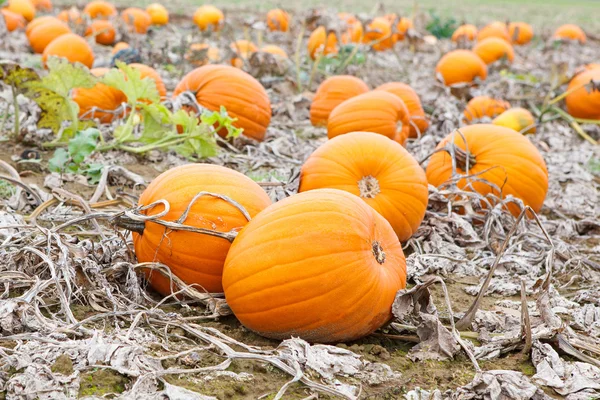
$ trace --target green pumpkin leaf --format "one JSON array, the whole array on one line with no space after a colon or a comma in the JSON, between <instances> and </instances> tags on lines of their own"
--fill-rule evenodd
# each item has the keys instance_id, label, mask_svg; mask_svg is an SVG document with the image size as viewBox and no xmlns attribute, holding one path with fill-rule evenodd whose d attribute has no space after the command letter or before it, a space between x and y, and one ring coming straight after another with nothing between
<instances>
[{"instance_id":1,"label":"green pumpkin leaf","mask_svg":"<svg viewBox=\"0 0 600 400\"><path fill-rule=\"evenodd\" d=\"M80 170L80 172L87 177L90 184L95 185L99 182L103 172L105 165L98 163L92 163L87 165L85 169Z\"/></svg>"},{"instance_id":2,"label":"green pumpkin leaf","mask_svg":"<svg viewBox=\"0 0 600 400\"><path fill-rule=\"evenodd\" d=\"M102 83L121 91L126 95L128 102L132 107L136 107L138 102L143 99L155 103L160 102L160 96L156 87L155 81L148 77L142 79L140 71L127 65L127 64L117 61L116 65L119 69L112 69L103 76Z\"/></svg>"},{"instance_id":3,"label":"green pumpkin leaf","mask_svg":"<svg viewBox=\"0 0 600 400\"><path fill-rule=\"evenodd\" d=\"M66 149L62 148L58 148L54 153L53 157L49 160L48 165L50 172L60 172L64 171L68 163L71 159L69 153Z\"/></svg>"},{"instance_id":4,"label":"green pumpkin leaf","mask_svg":"<svg viewBox=\"0 0 600 400\"><path fill-rule=\"evenodd\" d=\"M158 103L151 104L142 106L141 114L143 122L143 130L142 134L139 138L139 141L143 143L153 143L167 135L173 132L172 115L168 108L162 104Z\"/></svg>"},{"instance_id":5,"label":"green pumpkin leaf","mask_svg":"<svg viewBox=\"0 0 600 400\"><path fill-rule=\"evenodd\" d=\"M69 141L68 148L69 155L75 164L80 164L96 149L100 133L96 128L90 128L85 130L77 132L74 138Z\"/></svg>"}]
</instances>

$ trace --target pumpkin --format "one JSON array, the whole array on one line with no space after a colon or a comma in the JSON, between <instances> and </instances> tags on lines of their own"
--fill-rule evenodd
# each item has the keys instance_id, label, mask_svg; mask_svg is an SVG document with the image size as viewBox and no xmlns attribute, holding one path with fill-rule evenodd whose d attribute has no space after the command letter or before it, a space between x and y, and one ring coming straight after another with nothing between
<instances>
[{"instance_id":1,"label":"pumpkin","mask_svg":"<svg viewBox=\"0 0 600 400\"><path fill-rule=\"evenodd\" d=\"M199 7L194 14L193 19L194 22L198 27L201 31L205 31L210 28L214 31L218 31L221 27L224 20L224 16L222 12L217 8L211 5L204 5Z\"/></svg>"},{"instance_id":2,"label":"pumpkin","mask_svg":"<svg viewBox=\"0 0 600 400\"><path fill-rule=\"evenodd\" d=\"M327 79L320 84L312 101L310 109L310 119L313 126L327 126L329 116L333 109L346 100L369 91L369 87L359 78L347 75L341 75L337 76L333 76Z\"/></svg>"},{"instance_id":3,"label":"pumpkin","mask_svg":"<svg viewBox=\"0 0 600 400\"><path fill-rule=\"evenodd\" d=\"M267 14L266 18L268 27L270 31L278 31L287 32L289 28L289 22L290 18L288 13L281 9L271 9Z\"/></svg>"},{"instance_id":4,"label":"pumpkin","mask_svg":"<svg viewBox=\"0 0 600 400\"><path fill-rule=\"evenodd\" d=\"M495 99L488 96L476 96L469 101L464 111L464 121L468 123L475 122L485 117L493 118L499 115L511 107L510 103L499 99Z\"/></svg>"},{"instance_id":5,"label":"pumpkin","mask_svg":"<svg viewBox=\"0 0 600 400\"><path fill-rule=\"evenodd\" d=\"M510 43L511 39L508 29L507 24L502 22L497 21L489 24L484 27L478 32L477 37L477 41L480 41L489 37L495 37L503 39Z\"/></svg>"},{"instance_id":6,"label":"pumpkin","mask_svg":"<svg viewBox=\"0 0 600 400\"><path fill-rule=\"evenodd\" d=\"M396 33L394 33L393 38L394 42L405 40L404 39L409 29L413 29L414 25L412 20L408 18L403 17L402 16L396 25Z\"/></svg>"},{"instance_id":7,"label":"pumpkin","mask_svg":"<svg viewBox=\"0 0 600 400\"><path fill-rule=\"evenodd\" d=\"M330 54L337 54L338 50L338 40L335 33L331 30L328 34L324 26L320 26L312 32L309 38L307 46L308 52L311 59L315 60L319 54L325 55Z\"/></svg>"},{"instance_id":8,"label":"pumpkin","mask_svg":"<svg viewBox=\"0 0 600 400\"><path fill-rule=\"evenodd\" d=\"M160 262L168 266L172 273L189 285L195 284L212 293L223 291L222 280L223 265L231 243L227 240L210 235L179 230L168 230L163 226L147 220L142 233L134 232L133 236L135 253L139 262ZM202 164L189 164L170 169L155 178L142 194L139 200L139 206L144 206L160 200L166 200L170 206L169 212L160 219L167 221L179 221L195 196L201 192L208 192L228 197L242 206L252 218L272 203L269 197L259 185L239 172L218 165ZM193 203L183 223L190 226L221 232L226 232L243 227L248 222L240 210L225 200L210 196L202 196ZM145 271L146 275L153 288L163 295L167 295L172 292L169 279L157 272ZM156 215L164 210L162 205L146 211L146 215Z\"/></svg>"},{"instance_id":9,"label":"pumpkin","mask_svg":"<svg viewBox=\"0 0 600 400\"><path fill-rule=\"evenodd\" d=\"M441 58L436 67L436 73L442 80L446 86L450 86L463 83L472 83L477 78L484 80L487 78L487 67L483 60L476 54L469 50L462 50L458 49L447 53Z\"/></svg>"},{"instance_id":10,"label":"pumpkin","mask_svg":"<svg viewBox=\"0 0 600 400\"><path fill-rule=\"evenodd\" d=\"M99 0L95 0L88 3L83 10L84 14L86 14L92 19L100 18L103 19L108 19L112 17L117 16L117 11L114 5L106 1Z\"/></svg>"},{"instance_id":11,"label":"pumpkin","mask_svg":"<svg viewBox=\"0 0 600 400\"><path fill-rule=\"evenodd\" d=\"M400 241L407 241L416 231L424 217L428 202L428 183L424 171L413 157L401 145L375 133L363 132L352 132L332 139L319 147L307 160L301 170L299 192L324 188L340 189L358 196L371 206L391 224Z\"/></svg>"},{"instance_id":12,"label":"pumpkin","mask_svg":"<svg viewBox=\"0 0 600 400\"><path fill-rule=\"evenodd\" d=\"M83 119L97 119L102 123L110 123L114 119L123 115L118 115L105 111L114 111L127 101L125 94L121 91L99 82L93 88L78 88L74 89L71 95L72 99L79 105L79 117ZM95 77L101 77L110 70L107 68L96 68L89 70Z\"/></svg>"},{"instance_id":13,"label":"pumpkin","mask_svg":"<svg viewBox=\"0 0 600 400\"><path fill-rule=\"evenodd\" d=\"M343 191L332 189L319 189L291 196L268 207L247 224L234 241L227 256L223 273L223 286L227 303L243 325L260 335L278 340L299 337L310 342L335 343L358 339L373 332L391 319L391 307L397 291L406 287L406 263L400 244L390 224L380 215L358 197Z\"/></svg>"},{"instance_id":14,"label":"pumpkin","mask_svg":"<svg viewBox=\"0 0 600 400\"><path fill-rule=\"evenodd\" d=\"M460 26L454 31L452 35L451 40L455 42L466 41L472 41L476 38L478 31L476 26L471 24L465 24Z\"/></svg>"},{"instance_id":15,"label":"pumpkin","mask_svg":"<svg viewBox=\"0 0 600 400\"><path fill-rule=\"evenodd\" d=\"M582 44L586 43L587 38L585 33L579 26L572 24L566 24L557 28L552 36L556 40L565 40L578 41Z\"/></svg>"},{"instance_id":16,"label":"pumpkin","mask_svg":"<svg viewBox=\"0 0 600 400\"><path fill-rule=\"evenodd\" d=\"M384 51L393 47L394 43L391 24L386 18L380 17L378 18L374 18L370 23L366 25L365 32L363 38L363 43L370 44L373 49L377 51Z\"/></svg>"},{"instance_id":17,"label":"pumpkin","mask_svg":"<svg viewBox=\"0 0 600 400\"><path fill-rule=\"evenodd\" d=\"M48 57L53 56L66 58L69 62L73 63L78 62L90 68L92 67L94 60L94 54L89 44L80 36L72 33L68 33L60 36L55 39L46 46L43 52L42 59L45 66Z\"/></svg>"},{"instance_id":18,"label":"pumpkin","mask_svg":"<svg viewBox=\"0 0 600 400\"><path fill-rule=\"evenodd\" d=\"M168 24L169 20L169 13L167 9L161 4L157 3L153 3L146 8L146 12L150 15L152 25L164 25Z\"/></svg>"},{"instance_id":19,"label":"pumpkin","mask_svg":"<svg viewBox=\"0 0 600 400\"><path fill-rule=\"evenodd\" d=\"M13 12L7 9L2 8L0 11L5 22L6 27L9 32L19 29L25 28L25 20L22 15Z\"/></svg>"},{"instance_id":20,"label":"pumpkin","mask_svg":"<svg viewBox=\"0 0 600 400\"><path fill-rule=\"evenodd\" d=\"M119 43L115 44L111 52L113 55L124 49L130 48L130 46L128 43L124 42L117 42Z\"/></svg>"},{"instance_id":21,"label":"pumpkin","mask_svg":"<svg viewBox=\"0 0 600 400\"><path fill-rule=\"evenodd\" d=\"M36 11L35 7L31 1L32 0L9 0L5 10L7 10L22 16L27 22L32 21L35 17Z\"/></svg>"},{"instance_id":22,"label":"pumpkin","mask_svg":"<svg viewBox=\"0 0 600 400\"><path fill-rule=\"evenodd\" d=\"M403 144L409 135L410 129L410 116L405 104L399 97L384 91L372 91L351 98L343 102L333 109L329 117L327 127L329 139L344 134L361 131L378 133Z\"/></svg>"},{"instance_id":23,"label":"pumpkin","mask_svg":"<svg viewBox=\"0 0 600 400\"><path fill-rule=\"evenodd\" d=\"M85 36L94 36L96 43L104 45L111 45L114 43L116 35L116 31L113 25L110 21L106 20L95 20L86 28Z\"/></svg>"},{"instance_id":24,"label":"pumpkin","mask_svg":"<svg viewBox=\"0 0 600 400\"><path fill-rule=\"evenodd\" d=\"M458 187L465 190L475 191L484 196L491 194L501 198L505 198L510 195L522 200L524 204L530 206L535 212L539 212L543 204L548 188L548 172L544 160L539 152L527 137L509 128L488 124L476 124L460 128L460 135L456 132L449 135L438 145L437 149L441 150L450 143L465 152L468 145L469 157L474 157L469 163L469 175L478 175L475 179L460 179L457 183ZM452 162L450 154L446 151L439 151L432 156L426 169L427 179L430 184L438 187L452 178ZM466 175L465 164L457 158L457 166L456 170L459 175ZM509 203L508 208L512 214L516 216L520 214L520 208L515 204ZM489 182L492 186L482 180Z\"/></svg>"},{"instance_id":25,"label":"pumpkin","mask_svg":"<svg viewBox=\"0 0 600 400\"><path fill-rule=\"evenodd\" d=\"M50 12L51 12L53 8L52 1L50 0L32 0L32 3L37 11Z\"/></svg>"},{"instance_id":26,"label":"pumpkin","mask_svg":"<svg viewBox=\"0 0 600 400\"><path fill-rule=\"evenodd\" d=\"M218 48L210 46L209 44L203 43L193 43L185 54L184 58L193 65L198 67L205 65L209 63L214 63L220 61L220 52Z\"/></svg>"},{"instance_id":27,"label":"pumpkin","mask_svg":"<svg viewBox=\"0 0 600 400\"><path fill-rule=\"evenodd\" d=\"M187 74L179 83L173 93L174 97L185 91L192 91L200 105L212 111L219 111L221 106L225 107L230 116L237 119L233 126L244 129L243 134L258 141L262 141L271 118L271 106L266 90L257 80L247 73L236 68L224 65L207 65L196 69ZM225 135L226 131L220 131L220 135Z\"/></svg>"},{"instance_id":28,"label":"pumpkin","mask_svg":"<svg viewBox=\"0 0 600 400\"><path fill-rule=\"evenodd\" d=\"M424 134L429 127L429 123L426 117L419 97L412 87L406 84L398 82L389 82L378 87L374 90L381 90L386 91L399 97L403 101L407 108L410 116L410 129L409 138L417 138Z\"/></svg>"},{"instance_id":29,"label":"pumpkin","mask_svg":"<svg viewBox=\"0 0 600 400\"><path fill-rule=\"evenodd\" d=\"M63 22L57 19L54 19L38 25L32 30L28 36L30 44L35 53L42 54L49 43L60 36L71 32L70 28Z\"/></svg>"},{"instance_id":30,"label":"pumpkin","mask_svg":"<svg viewBox=\"0 0 600 400\"><path fill-rule=\"evenodd\" d=\"M488 65L500 60L507 60L508 62L512 62L514 58L514 51L512 45L505 40L497 37L489 37L480 41L479 40L472 50L476 54Z\"/></svg>"},{"instance_id":31,"label":"pumpkin","mask_svg":"<svg viewBox=\"0 0 600 400\"><path fill-rule=\"evenodd\" d=\"M137 63L133 63L128 66L140 71L140 75L142 79L147 77L151 79L155 82L157 90L162 100L166 99L167 93L166 87L161 77L155 69L151 67L144 64Z\"/></svg>"},{"instance_id":32,"label":"pumpkin","mask_svg":"<svg viewBox=\"0 0 600 400\"><path fill-rule=\"evenodd\" d=\"M523 22L511 22L508 27L509 33L512 43L520 45L528 44L533 38L534 34L532 26L527 23Z\"/></svg>"},{"instance_id":33,"label":"pumpkin","mask_svg":"<svg viewBox=\"0 0 600 400\"><path fill-rule=\"evenodd\" d=\"M567 91L573 91L566 96L566 106L569 114L576 118L600 120L600 68L592 68L578 74L572 78L568 86ZM589 84L592 80L596 84Z\"/></svg>"},{"instance_id":34,"label":"pumpkin","mask_svg":"<svg viewBox=\"0 0 600 400\"><path fill-rule=\"evenodd\" d=\"M529 111L523 108L510 108L495 118L492 122L495 125L503 126L524 134L532 134L536 132L536 126L534 117Z\"/></svg>"},{"instance_id":35,"label":"pumpkin","mask_svg":"<svg viewBox=\"0 0 600 400\"><path fill-rule=\"evenodd\" d=\"M53 16L43 16L34 19L30 22L27 24L26 28L25 33L28 39L32 31L39 26L40 26L49 22L56 22L56 21L60 22L61 20ZM6 9L2 9L3 11ZM22 18L20 15L18 16Z\"/></svg>"},{"instance_id":36,"label":"pumpkin","mask_svg":"<svg viewBox=\"0 0 600 400\"><path fill-rule=\"evenodd\" d=\"M343 44L356 43L361 43L363 38L364 33L362 24L356 17L351 14L347 13L339 13L338 16L346 25L346 29L342 32L340 40Z\"/></svg>"},{"instance_id":37,"label":"pumpkin","mask_svg":"<svg viewBox=\"0 0 600 400\"><path fill-rule=\"evenodd\" d=\"M585 70L589 70L596 69L600 68L600 63L591 63L583 66L584 71Z\"/></svg>"},{"instance_id":38,"label":"pumpkin","mask_svg":"<svg viewBox=\"0 0 600 400\"><path fill-rule=\"evenodd\" d=\"M75 26L84 24L84 20L80 12L74 7L72 7L68 10L64 10L60 12L57 16L57 18L66 23L71 25L75 25Z\"/></svg>"},{"instance_id":39,"label":"pumpkin","mask_svg":"<svg viewBox=\"0 0 600 400\"><path fill-rule=\"evenodd\" d=\"M121 14L121 18L128 26L130 32L134 32L140 34L145 34L150 26L152 21L150 15L144 10L139 8L131 7L124 10Z\"/></svg>"},{"instance_id":40,"label":"pumpkin","mask_svg":"<svg viewBox=\"0 0 600 400\"><path fill-rule=\"evenodd\" d=\"M288 57L287 53L281 47L274 45L265 45L259 50L262 52L273 54L275 56L287 59Z\"/></svg>"},{"instance_id":41,"label":"pumpkin","mask_svg":"<svg viewBox=\"0 0 600 400\"><path fill-rule=\"evenodd\" d=\"M230 44L230 48L232 52L233 52L237 55L231 59L231 65L238 68L242 68L244 64L244 60L249 59L252 54L258 51L258 49L256 45L250 41L246 40L238 40Z\"/></svg>"}]
</instances>

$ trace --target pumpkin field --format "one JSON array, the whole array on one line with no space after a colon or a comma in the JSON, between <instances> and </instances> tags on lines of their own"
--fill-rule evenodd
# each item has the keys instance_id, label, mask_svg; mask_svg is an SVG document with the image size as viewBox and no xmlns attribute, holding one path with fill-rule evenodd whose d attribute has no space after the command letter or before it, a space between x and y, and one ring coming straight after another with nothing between
<instances>
[{"instance_id":1,"label":"pumpkin field","mask_svg":"<svg viewBox=\"0 0 600 400\"><path fill-rule=\"evenodd\" d=\"M352 0L287 6L285 2L151 2L40 0L0 0L0 400L50 399L349 399L600 399L600 24L587 0L524 2L521 13L498 0L466 1L459 11L442 1L365 3Z\"/></svg>"}]
</instances>

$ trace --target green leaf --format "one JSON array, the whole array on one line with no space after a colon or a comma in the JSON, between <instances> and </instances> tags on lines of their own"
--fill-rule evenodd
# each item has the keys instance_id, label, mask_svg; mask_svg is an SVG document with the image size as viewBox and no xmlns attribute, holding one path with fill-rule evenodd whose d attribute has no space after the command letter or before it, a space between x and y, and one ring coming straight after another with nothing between
<instances>
[{"instance_id":1,"label":"green leaf","mask_svg":"<svg viewBox=\"0 0 600 400\"><path fill-rule=\"evenodd\" d=\"M56 57L51 57L47 60L46 64L50 72L46 76L41 79L40 87L50 90L63 97L68 97L72 89L77 88L92 88L96 83L96 78L92 75L87 67L79 63L72 64L67 59Z\"/></svg>"},{"instance_id":2,"label":"green leaf","mask_svg":"<svg viewBox=\"0 0 600 400\"><path fill-rule=\"evenodd\" d=\"M167 107L159 103L154 103L149 105L142 105L141 114L143 122L143 132L139 139L140 142L145 143L152 143L162 138L170 133L173 133L175 128L172 123L172 114Z\"/></svg>"},{"instance_id":3,"label":"green leaf","mask_svg":"<svg viewBox=\"0 0 600 400\"><path fill-rule=\"evenodd\" d=\"M98 163L92 163L87 165L85 169L79 171L87 177L89 183L95 185L99 183L105 165Z\"/></svg>"},{"instance_id":4,"label":"green leaf","mask_svg":"<svg viewBox=\"0 0 600 400\"><path fill-rule=\"evenodd\" d=\"M118 61L117 64L118 69L112 69L103 76L102 83L121 91L126 95L128 103L133 107L136 107L138 102L143 99L155 103L160 102L160 96L156 87L155 81L148 77L142 79L140 71L131 67L124 63Z\"/></svg>"},{"instance_id":5,"label":"green leaf","mask_svg":"<svg viewBox=\"0 0 600 400\"><path fill-rule=\"evenodd\" d=\"M54 153L53 157L49 160L48 165L50 172L62 172L71 158L67 150L63 148L58 148Z\"/></svg>"},{"instance_id":6,"label":"green leaf","mask_svg":"<svg viewBox=\"0 0 600 400\"><path fill-rule=\"evenodd\" d=\"M228 133L226 137L238 137L244 130L240 128L236 128L233 124L237 119L229 116L225 108L222 105L219 112L214 111L204 110L200 118L202 124L213 125L217 131L221 129L226 129Z\"/></svg>"},{"instance_id":7,"label":"green leaf","mask_svg":"<svg viewBox=\"0 0 600 400\"><path fill-rule=\"evenodd\" d=\"M72 160L76 164L82 163L88 155L89 156L96 148L100 133L96 128L90 128L85 130L77 132L74 138L69 141L68 150Z\"/></svg>"}]
</instances>

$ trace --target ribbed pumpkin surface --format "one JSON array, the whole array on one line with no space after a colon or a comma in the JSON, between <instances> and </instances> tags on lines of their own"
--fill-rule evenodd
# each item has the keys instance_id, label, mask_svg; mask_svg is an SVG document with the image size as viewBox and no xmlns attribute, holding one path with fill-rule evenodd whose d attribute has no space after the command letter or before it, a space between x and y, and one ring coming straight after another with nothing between
<instances>
[{"instance_id":1,"label":"ribbed pumpkin surface","mask_svg":"<svg viewBox=\"0 0 600 400\"><path fill-rule=\"evenodd\" d=\"M399 82L389 82L378 87L374 90L382 90L398 96L403 101L407 108L410 116L410 132L409 137L416 138L425 133L429 126L429 123L426 117L419 97L413 88L406 84Z\"/></svg>"},{"instance_id":2,"label":"ribbed pumpkin surface","mask_svg":"<svg viewBox=\"0 0 600 400\"><path fill-rule=\"evenodd\" d=\"M318 88L311 104L310 113L311 122L313 126L326 126L330 114L333 109L344 101L350 98L369 91L369 87L360 79L356 77L347 75L340 75L331 77L322 82Z\"/></svg>"}]
</instances>

